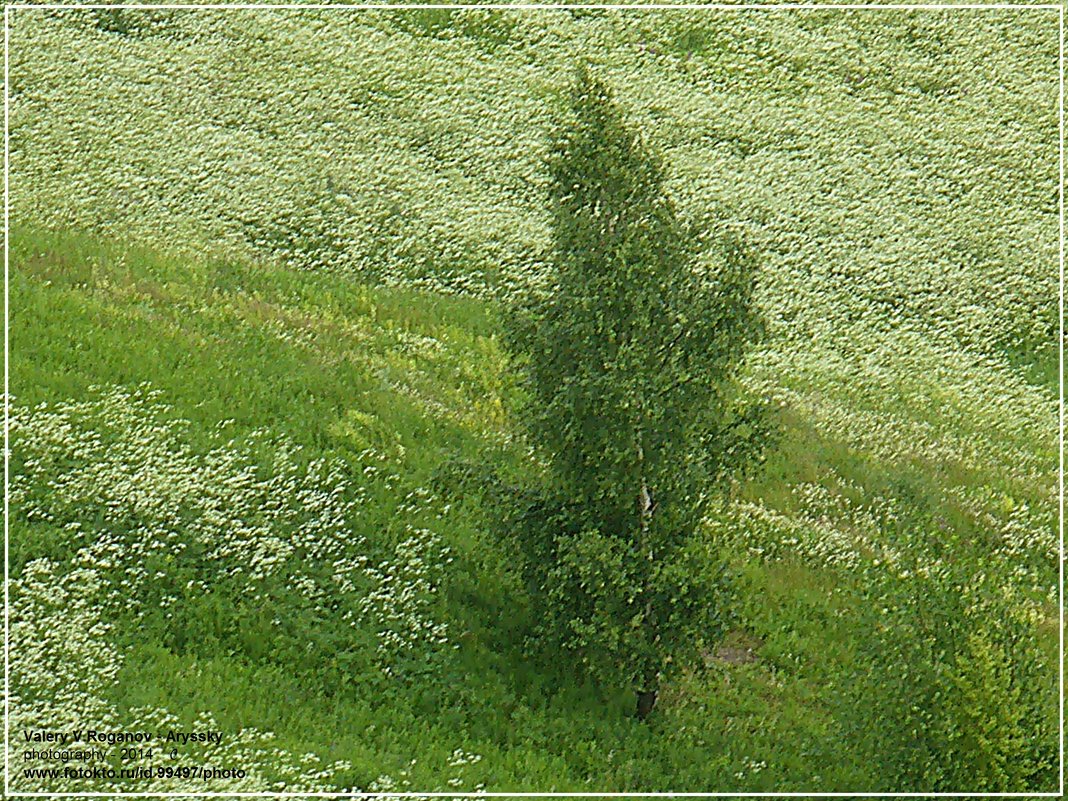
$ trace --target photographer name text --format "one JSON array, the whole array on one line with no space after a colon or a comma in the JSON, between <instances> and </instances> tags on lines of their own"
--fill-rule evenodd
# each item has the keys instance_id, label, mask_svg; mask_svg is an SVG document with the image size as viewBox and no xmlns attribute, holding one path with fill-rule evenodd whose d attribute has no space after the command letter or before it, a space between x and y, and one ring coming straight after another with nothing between
<instances>
[{"instance_id":1,"label":"photographer name text","mask_svg":"<svg viewBox=\"0 0 1068 801\"><path fill-rule=\"evenodd\" d=\"M25 742L38 744L51 743L63 745L84 743L88 745L95 744L142 743L146 744L153 743L160 745L184 745L195 742L221 744L222 738L222 731L200 731L186 732L169 730L164 733L143 731L129 732L101 731L88 729L67 731L23 730Z\"/></svg>"}]
</instances>

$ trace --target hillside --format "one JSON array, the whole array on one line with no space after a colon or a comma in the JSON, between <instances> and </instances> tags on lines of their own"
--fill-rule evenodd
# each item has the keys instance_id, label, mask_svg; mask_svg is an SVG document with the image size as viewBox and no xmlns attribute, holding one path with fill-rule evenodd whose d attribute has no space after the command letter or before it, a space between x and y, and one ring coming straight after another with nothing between
<instances>
[{"instance_id":1,"label":"hillside","mask_svg":"<svg viewBox=\"0 0 1068 801\"><path fill-rule=\"evenodd\" d=\"M1056 786L1057 526L1057 27L1052 11L902 12L263 12L14 11L11 62L12 728L206 726L229 734L222 747L192 752L198 760L249 771L209 789L858 791L941 788L1046 790ZM764 259L761 297L771 334L744 374L746 387L769 404L778 435L768 462L707 520L708 544L726 555L740 589L736 625L696 671L673 683L648 725L632 720L628 689L586 685L567 664L545 664L524 640L533 622L513 554L491 535L490 511L449 483L449 465L488 459L531 481L541 472L513 422L514 380L498 338L500 312L515 287L544 278L546 226L541 203L544 138L577 56L592 61L668 164L677 204L700 231L742 228ZM152 789L203 789L203 783L166 778ZM86 784L55 779L47 789L84 789ZM906 739L918 719L926 736Z\"/></svg>"},{"instance_id":2,"label":"hillside","mask_svg":"<svg viewBox=\"0 0 1068 801\"><path fill-rule=\"evenodd\" d=\"M701 226L717 218L746 229L768 259L767 304L781 331L831 337L844 322L914 324L969 345L1050 349L1057 321L1048 300L1057 287L1057 15L1049 10L742 12L670 11L398 11L146 12L19 11L12 22L12 142L15 216L196 247L218 242L256 257L272 253L293 263L466 291L491 292L539 272L546 231L539 194L546 131L576 58L598 65L651 143L665 151L680 206Z\"/></svg>"},{"instance_id":3,"label":"hillside","mask_svg":"<svg viewBox=\"0 0 1068 801\"><path fill-rule=\"evenodd\" d=\"M522 463L500 406L508 387L488 308L480 302L407 290L374 289L337 278L226 261L194 262L67 235L27 234L16 239L13 280L14 491L13 571L20 579L14 603L50 603L52 588L74 565L98 571L112 603L83 612L108 625L108 637L80 652L61 651L57 677L79 687L73 654L95 675L104 659L116 678L92 686L114 722L139 720L148 706L190 723L206 710L223 730L272 730L287 752L352 763L329 780L368 788L384 774L417 788L446 787L448 779L511 789L729 786L741 789L878 785L857 754L843 749L828 682L849 672L867 622L854 597L862 554L879 547L924 547L915 539L933 520L992 570L999 561L1018 572L1021 608L1037 610L1047 660L1056 649L1050 549L1052 479L1034 483L1042 451L967 414L940 422L924 402L909 416L907 403L947 389L933 374L903 392L881 427L832 429L835 399L809 375L781 389L783 441L764 474L721 520L748 593L745 625L707 671L672 689L652 732L626 717L628 698L576 686L530 662L521 649L523 595L508 553L479 529L477 508L451 506L431 489L436 468L449 459L492 452ZM316 574L326 563L367 557L413 591L398 602L371 573L331 600L332 620L311 609ZM234 566L221 571L194 549L164 555L191 532L226 565L263 564L248 588ZM42 693L39 665L16 662L17 685ZM894 425L932 438L926 449L896 447ZM314 537L314 561L296 557L286 531ZM467 768L449 766L457 747L482 759ZM86 713L79 703L45 713L45 720ZM875 407L842 421L856 427L880 413ZM272 759L255 750L250 760L269 776ZM42 636L51 620L43 615L23 637ZM759 659L729 657L757 644ZM256 505L279 492L282 497L265 512ZM142 556L116 560L116 546ZM859 385L841 403L862 402ZM361 606L361 591L384 608Z\"/></svg>"}]
</instances>

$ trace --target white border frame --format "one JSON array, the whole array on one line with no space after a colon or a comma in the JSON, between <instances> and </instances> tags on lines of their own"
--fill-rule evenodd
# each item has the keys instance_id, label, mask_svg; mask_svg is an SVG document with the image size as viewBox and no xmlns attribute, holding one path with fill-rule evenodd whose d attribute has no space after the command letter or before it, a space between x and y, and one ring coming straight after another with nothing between
<instances>
[{"instance_id":1,"label":"white border frame","mask_svg":"<svg viewBox=\"0 0 1068 801\"><path fill-rule=\"evenodd\" d=\"M4 13L4 445L4 796L15 798L103 797L176 798L422 798L543 797L724 798L728 797L857 798L957 798L986 797L1009 798L1063 797L1065 788L1064 669L1064 367L1065 159L1064 87L1065 79L1064 5L1052 3L784 3L740 3L657 3L643 4L539 3L523 4L490 2L482 4L398 3L335 4L303 3L148 3L140 4L118 3L4 3ZM600 793L588 792L493 792L471 793L427 792L289 792L191 793L111 792L59 793L10 791L9 650L9 461L9 279L10 206L9 67L10 11L43 9L214 10L244 9L305 10L371 10L415 8L445 10L640 10L797 11L820 10L973 10L1018 9L1058 11L1058 140L1059 161L1058 208L1059 225L1058 454L1059 616L1059 789L1055 792L1027 793L942 792L936 793L764 792L751 793L629 792Z\"/></svg>"}]
</instances>

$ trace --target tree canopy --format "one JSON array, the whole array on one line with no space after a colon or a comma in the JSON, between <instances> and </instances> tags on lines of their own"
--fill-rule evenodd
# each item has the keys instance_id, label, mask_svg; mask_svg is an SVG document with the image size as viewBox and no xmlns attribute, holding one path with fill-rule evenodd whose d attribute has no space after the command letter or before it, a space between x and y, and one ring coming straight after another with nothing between
<instances>
[{"instance_id":1,"label":"tree canopy","mask_svg":"<svg viewBox=\"0 0 1068 801\"><path fill-rule=\"evenodd\" d=\"M548 457L561 511L546 531L525 534L537 581L564 644L579 651L589 665L608 664L643 693L654 693L658 675L678 656L680 644L715 632L721 577L695 535L706 506L719 483L759 451L757 413L742 402L734 379L748 347L762 333L762 320L754 301L758 262L737 236L722 235L716 255L703 252L704 239L686 228L664 190L665 165L627 124L608 87L585 69L578 70L565 117L554 136L548 160L553 272L549 288L531 292L509 318L507 341L522 374L527 394L522 416L533 443Z\"/></svg>"}]
</instances>

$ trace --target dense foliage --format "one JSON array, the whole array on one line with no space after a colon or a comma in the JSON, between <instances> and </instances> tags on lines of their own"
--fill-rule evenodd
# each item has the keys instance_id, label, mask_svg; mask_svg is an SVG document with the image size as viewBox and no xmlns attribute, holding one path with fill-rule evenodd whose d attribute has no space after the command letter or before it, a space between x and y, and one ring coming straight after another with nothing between
<instances>
[{"instance_id":1,"label":"dense foliage","mask_svg":"<svg viewBox=\"0 0 1068 801\"><path fill-rule=\"evenodd\" d=\"M1028 788L1053 782L1057 768L1056 743L1042 734L1055 724L1057 709L1048 703L1051 676L1057 669L1040 647L1036 613L997 567L976 573L974 565L961 566L958 560L920 559L911 554L870 565L863 572L857 606L872 634L861 642L862 663L843 694L842 718L851 734L877 754L889 784L906 792L949 791L968 786L979 792L1026 792Z\"/></svg>"},{"instance_id":2,"label":"dense foliage","mask_svg":"<svg viewBox=\"0 0 1068 801\"><path fill-rule=\"evenodd\" d=\"M929 10L351 11L11 10L11 35L12 726L218 726L233 738L194 757L249 768L246 779L194 789L543 790L887 791L1057 789L1057 30L1055 9ZM544 211L546 134L576 58L594 62L663 164L685 230L716 244L724 220L762 255L757 301L769 334L736 378L748 395L768 398L780 441L752 479L707 512L682 570L727 561L739 588L737 624L662 685L656 716L637 724L631 694L602 681L576 685L568 658L533 659L525 645L540 622L521 559L490 530L500 520L486 492L441 492L442 464L490 462L508 486L539 487L551 465L525 442L508 412L521 399L501 347L498 303L549 285L553 219ZM520 526L540 515L538 492L510 520ZM711 246L710 274L726 263Z\"/></svg>"},{"instance_id":3,"label":"dense foliage","mask_svg":"<svg viewBox=\"0 0 1068 801\"><path fill-rule=\"evenodd\" d=\"M726 619L723 583L714 560L694 542L706 509L725 477L757 453L756 412L738 403L735 379L746 348L761 332L761 320L753 302L757 263L737 240L725 245L720 264L699 264L699 244L685 231L663 190L664 166L627 126L606 85L581 67L549 158L553 267L548 288L537 288L511 316L506 341L519 361L528 397L521 411L531 439L550 461L558 503L553 517L519 532L537 592L545 598L546 634L600 673L635 687L639 694L638 714L643 718L654 705L661 674L695 662L701 646L722 636Z\"/></svg>"}]
</instances>

